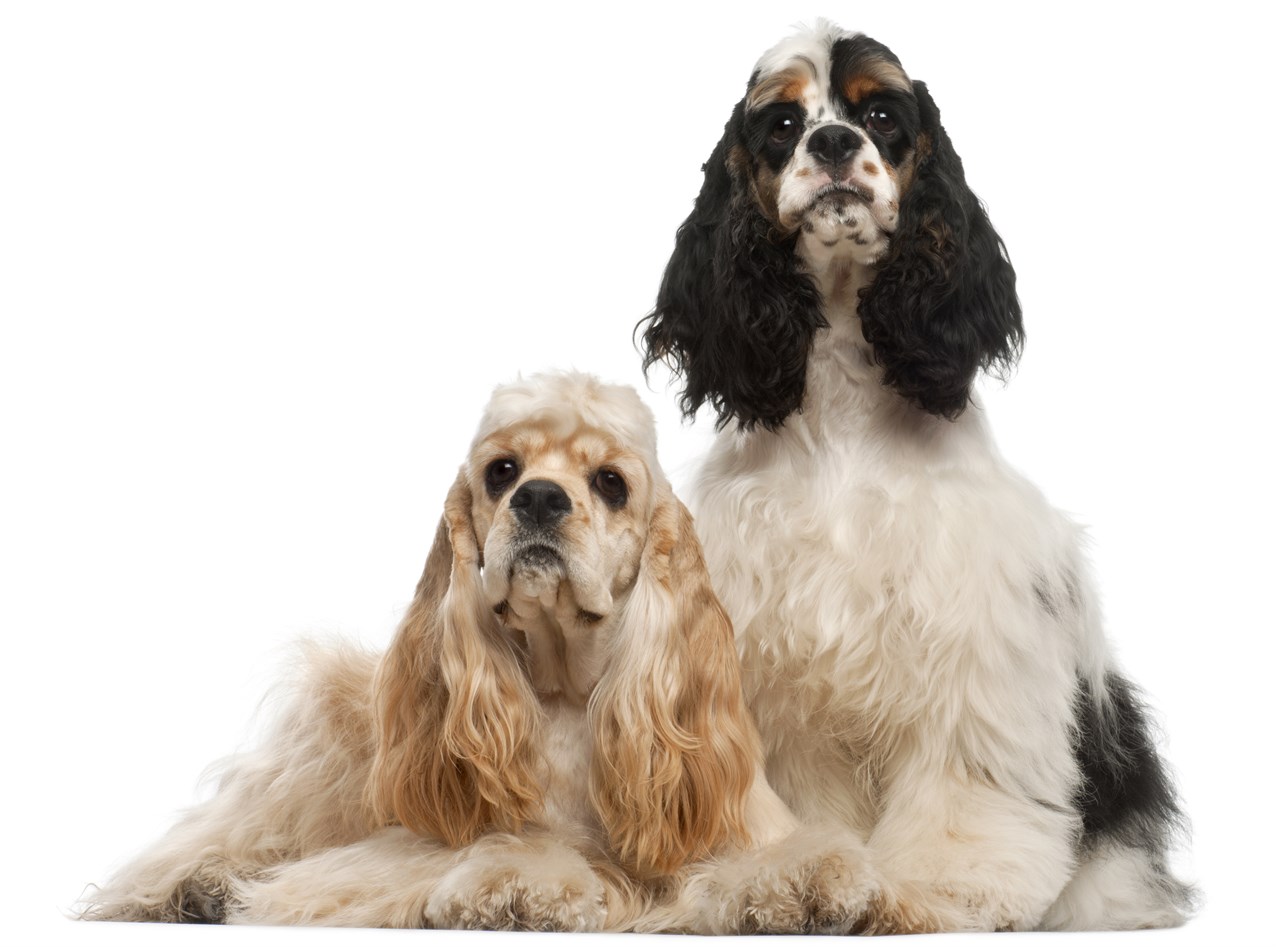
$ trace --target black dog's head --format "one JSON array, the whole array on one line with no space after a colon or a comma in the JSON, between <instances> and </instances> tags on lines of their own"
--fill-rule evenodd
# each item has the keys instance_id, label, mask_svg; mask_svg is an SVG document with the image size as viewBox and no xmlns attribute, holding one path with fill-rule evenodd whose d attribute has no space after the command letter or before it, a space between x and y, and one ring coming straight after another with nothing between
<instances>
[{"instance_id":1,"label":"black dog's head","mask_svg":"<svg viewBox=\"0 0 1276 947\"><path fill-rule=\"evenodd\" d=\"M909 79L893 52L874 40L822 23L779 44L762 57L704 169L705 180L692 212L681 228L652 313L643 332L646 367L663 358L686 380L680 406L688 416L707 401L716 410L720 427L732 421L774 429L803 404L808 353L817 330L827 325L822 295L811 275L815 256L872 269L874 275L857 302L862 332L883 372L883 382L922 410L951 419L964 411L978 370L1011 365L1021 349L1023 333L1014 275L1003 246L978 200L966 185L962 167L925 85Z\"/></svg>"}]
</instances>

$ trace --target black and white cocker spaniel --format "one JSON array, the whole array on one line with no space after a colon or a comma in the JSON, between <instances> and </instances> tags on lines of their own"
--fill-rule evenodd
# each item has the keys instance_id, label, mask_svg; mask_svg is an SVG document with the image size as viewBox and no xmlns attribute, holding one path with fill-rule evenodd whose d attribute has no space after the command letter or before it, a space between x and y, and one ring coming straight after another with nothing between
<instances>
[{"instance_id":1,"label":"black and white cocker spaniel","mask_svg":"<svg viewBox=\"0 0 1276 947\"><path fill-rule=\"evenodd\" d=\"M647 365L664 359L683 377L682 410L713 407L720 430L690 500L717 589L735 624L748 697L759 719L771 782L803 819L835 818L864 838L883 887L858 929L890 933L944 930L1136 928L1179 924L1191 908L1193 890L1170 874L1165 860L1182 818L1138 695L1112 660L1077 528L1001 458L971 386L978 372L1012 365L1024 340L1014 271L983 207L965 183L963 169L926 85L912 79L884 44L821 22L763 54L708 163L694 210L681 228L643 339Z\"/></svg>"},{"instance_id":2,"label":"black and white cocker spaniel","mask_svg":"<svg viewBox=\"0 0 1276 947\"><path fill-rule=\"evenodd\" d=\"M82 915L95 919L546 930L655 929L715 933L843 930L862 914L878 886L856 839L843 829L802 827L766 783L756 727L744 704L731 626L712 590L689 514L673 494L656 458L654 420L633 389L565 373L539 375L496 389L448 498L412 605L384 656L347 646L307 648L288 707L260 747L229 760L218 791L85 900Z\"/></svg>"}]
</instances>

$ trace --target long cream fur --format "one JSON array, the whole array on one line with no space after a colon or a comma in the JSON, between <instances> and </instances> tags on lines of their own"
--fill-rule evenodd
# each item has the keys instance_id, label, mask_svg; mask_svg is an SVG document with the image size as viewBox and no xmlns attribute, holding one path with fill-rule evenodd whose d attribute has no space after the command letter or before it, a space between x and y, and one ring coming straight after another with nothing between
<instances>
[{"instance_id":1,"label":"long cream fur","mask_svg":"<svg viewBox=\"0 0 1276 947\"><path fill-rule=\"evenodd\" d=\"M289 706L261 747L231 760L218 792L84 901L83 916L94 919L370 926L567 930L799 931L843 928L863 912L878 887L872 874L852 871L859 844L844 832L802 829L763 778L758 732L744 705L731 625L712 591L689 513L674 496L656 460L653 419L632 389L603 385L586 375L543 375L497 389L452 489L411 608L383 657L345 646L305 647ZM556 483L572 511L552 528L530 525L512 510L510 498L530 481ZM599 496L594 477L604 468L624 478L628 496L620 505ZM519 478L497 492L485 478L493 463L516 462Z\"/></svg>"}]
</instances>

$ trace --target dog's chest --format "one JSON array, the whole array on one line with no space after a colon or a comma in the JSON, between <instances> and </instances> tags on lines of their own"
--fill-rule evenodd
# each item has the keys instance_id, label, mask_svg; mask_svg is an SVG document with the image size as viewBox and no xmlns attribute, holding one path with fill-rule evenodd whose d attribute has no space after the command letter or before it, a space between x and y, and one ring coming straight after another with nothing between
<instances>
[{"instance_id":1,"label":"dog's chest","mask_svg":"<svg viewBox=\"0 0 1276 947\"><path fill-rule=\"evenodd\" d=\"M593 833L599 825L588 798L588 784L592 758L593 739L584 707L555 696L545 703L541 738L546 764L544 806L545 819L551 828L578 833L582 831Z\"/></svg>"},{"instance_id":2,"label":"dog's chest","mask_svg":"<svg viewBox=\"0 0 1276 947\"><path fill-rule=\"evenodd\" d=\"M765 732L768 717L828 732L847 746L880 742L883 730L905 726L929 711L928 698L980 645L979 634L995 634L984 616L993 602L1006 614L1033 606L1033 577L1043 540L1041 501L998 461L978 422L943 429L942 439L905 441L897 428L882 437L883 419L837 416L824 426L813 411L779 432L720 438L695 486L692 501L715 586L734 622L750 699Z\"/></svg>"},{"instance_id":3,"label":"dog's chest","mask_svg":"<svg viewBox=\"0 0 1276 947\"><path fill-rule=\"evenodd\" d=\"M910 619L906 593L916 564L908 551L924 545L937 524L919 518L893 485L830 454L774 456L775 464L700 486L696 514L716 588L734 622L744 666L745 682L754 711L837 731L840 741L853 745L862 742L855 730L863 728L865 741L893 695L917 691L926 644Z\"/></svg>"}]
</instances>

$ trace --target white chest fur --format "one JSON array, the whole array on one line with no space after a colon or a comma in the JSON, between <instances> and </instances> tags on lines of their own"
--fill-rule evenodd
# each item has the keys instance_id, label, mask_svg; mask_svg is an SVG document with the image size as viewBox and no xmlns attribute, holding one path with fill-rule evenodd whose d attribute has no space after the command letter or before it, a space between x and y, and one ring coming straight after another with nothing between
<instances>
[{"instance_id":1,"label":"white chest fur","mask_svg":"<svg viewBox=\"0 0 1276 947\"><path fill-rule=\"evenodd\" d=\"M1006 727L997 708L1014 707L1052 730L1070 717L1071 682L1098 648L1090 646L1098 628L1074 594L1084 570L1076 555L1076 528L1048 506L1035 488L1002 462L975 404L955 423L915 412L879 384L852 311L830 306L830 328L821 332L810 360L804 409L775 433L758 430L720 435L694 487L692 502L717 590L733 619L745 669L745 687L766 741L769 774L781 794L798 809L839 809L848 821L868 830L876 818L878 798L898 752L914 757L918 742L926 739L946 765L997 770L1013 756L1017 774L1041 772L1035 791L1056 795L1069 784L1072 761L1055 743L1038 749L1023 737L1038 727ZM812 787L813 773L858 791L822 792ZM1014 668L990 666L992 655Z\"/></svg>"}]
</instances>

